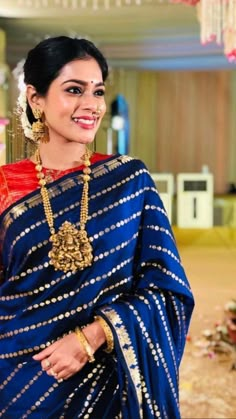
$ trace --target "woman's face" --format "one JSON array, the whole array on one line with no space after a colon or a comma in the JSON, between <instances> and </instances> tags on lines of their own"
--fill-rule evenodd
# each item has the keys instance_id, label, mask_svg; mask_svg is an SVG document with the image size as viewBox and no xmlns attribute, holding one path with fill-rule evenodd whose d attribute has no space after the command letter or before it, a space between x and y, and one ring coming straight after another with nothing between
<instances>
[{"instance_id":1,"label":"woman's face","mask_svg":"<svg viewBox=\"0 0 236 419\"><path fill-rule=\"evenodd\" d=\"M92 142L99 127L106 110L105 97L104 99L105 89L101 70L95 59L90 58L86 59L78 59L68 63L62 69L59 75L51 84L46 96L40 98L40 106L45 116L45 121L49 129L49 133L50 141L56 140L61 141L69 141L87 144Z\"/></svg>"}]
</instances>

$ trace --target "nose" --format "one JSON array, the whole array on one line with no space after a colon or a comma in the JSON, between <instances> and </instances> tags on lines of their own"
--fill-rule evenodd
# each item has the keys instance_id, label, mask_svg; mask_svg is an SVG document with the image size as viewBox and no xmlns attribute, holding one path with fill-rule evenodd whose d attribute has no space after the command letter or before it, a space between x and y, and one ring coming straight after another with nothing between
<instances>
[{"instance_id":1,"label":"nose","mask_svg":"<svg viewBox=\"0 0 236 419\"><path fill-rule=\"evenodd\" d=\"M98 117L99 117L103 110L101 106L97 105L96 110L91 112L93 113L92 114Z\"/></svg>"},{"instance_id":2,"label":"nose","mask_svg":"<svg viewBox=\"0 0 236 419\"><path fill-rule=\"evenodd\" d=\"M94 95L90 93L84 93L82 99L81 97L82 103L80 101L80 105L84 110L88 110L92 113L97 113L98 105L98 98L94 97Z\"/></svg>"},{"instance_id":3,"label":"nose","mask_svg":"<svg viewBox=\"0 0 236 419\"><path fill-rule=\"evenodd\" d=\"M106 107L104 103L99 103L96 101L91 101L89 104L88 102L83 105L83 109L90 112L93 116L98 117L105 111Z\"/></svg>"}]
</instances>

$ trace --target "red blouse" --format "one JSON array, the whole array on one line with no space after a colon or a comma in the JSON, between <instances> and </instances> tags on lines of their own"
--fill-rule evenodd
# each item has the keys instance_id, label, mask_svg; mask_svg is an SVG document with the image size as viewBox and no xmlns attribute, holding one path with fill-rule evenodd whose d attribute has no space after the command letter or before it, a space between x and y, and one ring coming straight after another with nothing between
<instances>
[{"instance_id":1,"label":"red blouse","mask_svg":"<svg viewBox=\"0 0 236 419\"><path fill-rule=\"evenodd\" d=\"M7 208L18 200L35 190L39 187L38 182L36 175L35 163L28 159L20 161L16 163L8 164L0 167L0 214ZM52 169L42 168L48 182L53 181L58 179L64 175L74 171L82 169L82 165L74 168L61 171ZM106 159L110 156L98 153L94 153L91 158L91 164Z\"/></svg>"}]
</instances>

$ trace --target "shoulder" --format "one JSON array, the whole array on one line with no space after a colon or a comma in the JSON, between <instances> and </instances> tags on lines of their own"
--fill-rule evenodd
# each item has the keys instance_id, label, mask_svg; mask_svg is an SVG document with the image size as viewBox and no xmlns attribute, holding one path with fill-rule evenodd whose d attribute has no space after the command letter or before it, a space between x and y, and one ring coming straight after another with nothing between
<instances>
[{"instance_id":1,"label":"shoulder","mask_svg":"<svg viewBox=\"0 0 236 419\"><path fill-rule=\"evenodd\" d=\"M110 158L111 156L109 155L96 152L94 152L91 159L91 163L101 162Z\"/></svg>"},{"instance_id":2,"label":"shoulder","mask_svg":"<svg viewBox=\"0 0 236 419\"><path fill-rule=\"evenodd\" d=\"M141 159L127 155L116 154L108 161L107 166L111 167L111 173L115 169L117 169L115 173L116 173L117 177L123 180L125 179L127 183L133 184L133 187L142 187L149 186L153 187L153 181L151 177L150 173L145 163Z\"/></svg>"},{"instance_id":3,"label":"shoulder","mask_svg":"<svg viewBox=\"0 0 236 419\"><path fill-rule=\"evenodd\" d=\"M4 173L12 172L15 171L17 172L23 170L23 168L27 167L30 165L32 165L31 161L27 159L26 159L15 162L7 164L0 166L0 170Z\"/></svg>"},{"instance_id":4,"label":"shoulder","mask_svg":"<svg viewBox=\"0 0 236 419\"><path fill-rule=\"evenodd\" d=\"M28 173L32 171L33 167L33 163L29 160L28 159L24 159L14 163L10 163L5 165L0 166L1 180L2 182L2 178L4 178L6 182L11 181L15 178L16 178L20 177L21 179L25 177Z\"/></svg>"},{"instance_id":5,"label":"shoulder","mask_svg":"<svg viewBox=\"0 0 236 419\"><path fill-rule=\"evenodd\" d=\"M149 177L150 175L149 171L146 165L141 159L127 155L118 155L118 159L121 161L130 173L135 175L136 174L143 175L143 177Z\"/></svg>"},{"instance_id":6,"label":"shoulder","mask_svg":"<svg viewBox=\"0 0 236 419\"><path fill-rule=\"evenodd\" d=\"M5 209L12 203L24 195L25 193L30 191L30 180L34 171L34 164L30 160L26 159L17 162L4 165L0 166L0 214ZM33 178L36 176L34 175Z\"/></svg>"},{"instance_id":7,"label":"shoulder","mask_svg":"<svg viewBox=\"0 0 236 419\"><path fill-rule=\"evenodd\" d=\"M122 164L127 165L125 166L132 168L130 169L135 170L141 168L145 168L147 172L148 170L144 162L138 158L128 155L123 155L118 153L113 155L107 156L112 160L116 160Z\"/></svg>"}]
</instances>

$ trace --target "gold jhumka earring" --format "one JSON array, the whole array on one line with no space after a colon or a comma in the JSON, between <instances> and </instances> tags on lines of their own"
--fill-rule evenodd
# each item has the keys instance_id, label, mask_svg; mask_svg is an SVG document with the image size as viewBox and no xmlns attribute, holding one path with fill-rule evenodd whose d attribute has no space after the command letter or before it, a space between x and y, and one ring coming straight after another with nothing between
<instances>
[{"instance_id":1,"label":"gold jhumka earring","mask_svg":"<svg viewBox=\"0 0 236 419\"><path fill-rule=\"evenodd\" d=\"M42 120L42 116L43 114L41 110L37 108L36 109L32 109L33 114L35 118L37 121L32 123L32 131L34 139L36 143L42 142L44 143L48 143L49 141L48 129L46 125Z\"/></svg>"}]
</instances>

